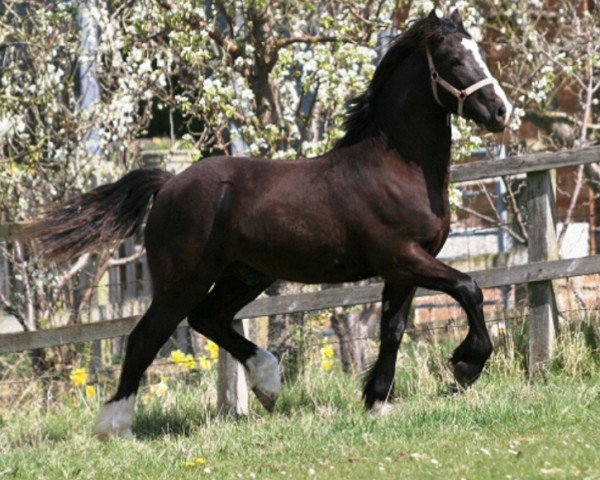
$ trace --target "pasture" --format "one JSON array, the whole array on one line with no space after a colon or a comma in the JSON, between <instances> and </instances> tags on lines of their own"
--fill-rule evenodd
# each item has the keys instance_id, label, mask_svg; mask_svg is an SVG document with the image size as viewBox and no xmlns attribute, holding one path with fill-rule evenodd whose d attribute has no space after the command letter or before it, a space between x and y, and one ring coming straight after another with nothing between
<instances>
[{"instance_id":1,"label":"pasture","mask_svg":"<svg viewBox=\"0 0 600 480\"><path fill-rule=\"evenodd\" d=\"M402 348L396 380L398 399L390 415L377 417L365 412L359 394L359 377L342 374L337 363L329 373L321 368L318 352L309 353L297 378L285 385L273 415L265 412L254 398L248 418L219 418L215 411L215 370L188 372L166 364L166 368L153 367L141 391L134 424L135 440L113 439L104 444L90 435L100 401L115 379L99 380L94 397L86 397L85 390L67 382L48 407L35 384L23 390L22 396L0 408L0 478L30 479L95 478L170 479L203 478L226 479L249 478L426 478L529 479L533 478L600 479L600 458L597 453L600 424L600 382L597 353L585 343L580 333L561 338L552 371L544 382L530 384L524 375L522 357L501 342L484 377L471 389L457 393L449 389L451 374L445 365L452 346L443 342L412 342Z\"/></svg>"}]
</instances>

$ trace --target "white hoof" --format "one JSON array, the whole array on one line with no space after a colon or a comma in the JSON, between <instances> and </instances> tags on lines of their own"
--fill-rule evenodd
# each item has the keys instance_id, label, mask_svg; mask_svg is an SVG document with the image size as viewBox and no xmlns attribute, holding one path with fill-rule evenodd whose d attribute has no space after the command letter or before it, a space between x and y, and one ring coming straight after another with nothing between
<instances>
[{"instance_id":1,"label":"white hoof","mask_svg":"<svg viewBox=\"0 0 600 480\"><path fill-rule=\"evenodd\" d=\"M112 436L127 438L133 437L131 428L133 420L133 416L135 400L135 393L128 397L102 405L93 429L94 434L100 439L105 440Z\"/></svg>"},{"instance_id":2,"label":"white hoof","mask_svg":"<svg viewBox=\"0 0 600 480\"><path fill-rule=\"evenodd\" d=\"M278 362L275 356L269 352L262 349L258 349L256 354L248 359L245 364L248 372L248 383L260 402L268 411L272 411L281 389L281 382Z\"/></svg>"},{"instance_id":3,"label":"white hoof","mask_svg":"<svg viewBox=\"0 0 600 480\"><path fill-rule=\"evenodd\" d=\"M371 411L372 415L377 416L385 416L389 414L392 410L393 406L390 402L384 401L376 401L371 409Z\"/></svg>"}]
</instances>

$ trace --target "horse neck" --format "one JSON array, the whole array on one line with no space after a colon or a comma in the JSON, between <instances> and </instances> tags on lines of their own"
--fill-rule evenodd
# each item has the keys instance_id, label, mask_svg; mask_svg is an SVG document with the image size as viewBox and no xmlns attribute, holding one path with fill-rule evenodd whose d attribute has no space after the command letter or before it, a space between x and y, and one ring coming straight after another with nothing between
<instances>
[{"instance_id":1,"label":"horse neck","mask_svg":"<svg viewBox=\"0 0 600 480\"><path fill-rule=\"evenodd\" d=\"M451 129L447 112L435 102L429 78L429 71L425 56L415 50L398 68L389 80L378 99L373 112L373 123L377 125L380 137L388 155L392 154L398 161L419 165L428 176L438 177L446 185L449 173L451 138Z\"/></svg>"}]
</instances>

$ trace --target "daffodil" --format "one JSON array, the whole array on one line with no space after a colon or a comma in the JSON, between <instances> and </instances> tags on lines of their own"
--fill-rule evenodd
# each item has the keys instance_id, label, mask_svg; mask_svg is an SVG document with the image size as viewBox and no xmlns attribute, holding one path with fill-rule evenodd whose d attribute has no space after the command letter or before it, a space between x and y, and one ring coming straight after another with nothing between
<instances>
[{"instance_id":1,"label":"daffodil","mask_svg":"<svg viewBox=\"0 0 600 480\"><path fill-rule=\"evenodd\" d=\"M77 368L72 371L70 375L70 379L74 386L80 387L86 384L88 376L88 370L84 367L82 368Z\"/></svg>"},{"instance_id":2,"label":"daffodil","mask_svg":"<svg viewBox=\"0 0 600 480\"><path fill-rule=\"evenodd\" d=\"M184 362L186 357L186 356L181 350L177 349L178 350L173 350L170 355L171 360L176 364L180 364Z\"/></svg>"},{"instance_id":3,"label":"daffodil","mask_svg":"<svg viewBox=\"0 0 600 480\"><path fill-rule=\"evenodd\" d=\"M328 344L321 348L321 354L322 358L326 359L330 359L333 358L334 354L334 350L332 346Z\"/></svg>"},{"instance_id":4,"label":"daffodil","mask_svg":"<svg viewBox=\"0 0 600 480\"><path fill-rule=\"evenodd\" d=\"M330 358L326 358L322 360L321 365L323 371L328 372L332 370L334 365L334 360Z\"/></svg>"},{"instance_id":5,"label":"daffodil","mask_svg":"<svg viewBox=\"0 0 600 480\"><path fill-rule=\"evenodd\" d=\"M201 370L205 371L210 369L212 364L210 359L203 355L199 357L198 361L199 367Z\"/></svg>"},{"instance_id":6,"label":"daffodil","mask_svg":"<svg viewBox=\"0 0 600 480\"><path fill-rule=\"evenodd\" d=\"M218 360L219 356L219 346L215 343L214 342L209 340L206 345L206 350L210 359L214 361Z\"/></svg>"},{"instance_id":7,"label":"daffodil","mask_svg":"<svg viewBox=\"0 0 600 480\"><path fill-rule=\"evenodd\" d=\"M96 395L96 391L95 387L91 385L87 385L85 388L85 394L87 398L94 398Z\"/></svg>"},{"instance_id":8,"label":"daffodil","mask_svg":"<svg viewBox=\"0 0 600 480\"><path fill-rule=\"evenodd\" d=\"M180 363L188 370L192 369L196 367L196 362L192 354L187 354L186 356L185 354L183 361Z\"/></svg>"}]
</instances>

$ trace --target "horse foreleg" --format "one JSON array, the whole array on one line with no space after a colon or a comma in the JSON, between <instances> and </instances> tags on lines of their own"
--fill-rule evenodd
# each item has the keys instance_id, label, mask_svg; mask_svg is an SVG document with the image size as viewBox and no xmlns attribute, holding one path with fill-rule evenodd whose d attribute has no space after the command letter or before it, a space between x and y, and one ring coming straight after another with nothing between
<instances>
[{"instance_id":1,"label":"horse foreleg","mask_svg":"<svg viewBox=\"0 0 600 480\"><path fill-rule=\"evenodd\" d=\"M280 391L281 384L278 361L274 355L267 351L260 348L233 329L232 322L236 313L244 306L254 299L274 281L261 275L249 283L232 275L228 275L218 280L209 295L191 313L187 318L190 326L216 343L244 365L248 373L248 383L261 403L268 411L272 411Z\"/></svg>"},{"instance_id":2,"label":"horse foreleg","mask_svg":"<svg viewBox=\"0 0 600 480\"><path fill-rule=\"evenodd\" d=\"M394 255L393 267L385 269L382 274L388 282L403 286L409 282L416 286L444 292L453 297L461 306L467 314L469 330L465 339L454 352L451 361L453 365L455 379L461 386L466 387L472 383L478 378L493 350L484 319L483 310L483 296L481 290L473 279L467 275L442 263L426 252L419 245L411 245Z\"/></svg>"},{"instance_id":3,"label":"horse foreleg","mask_svg":"<svg viewBox=\"0 0 600 480\"><path fill-rule=\"evenodd\" d=\"M380 337L380 344L378 357L366 377L363 394L363 399L367 408L375 413L384 414L389 408L389 402L393 395L394 378L398 351L406 325L411 302L414 296L415 289L410 287L397 288L386 282L383 292Z\"/></svg>"}]
</instances>

